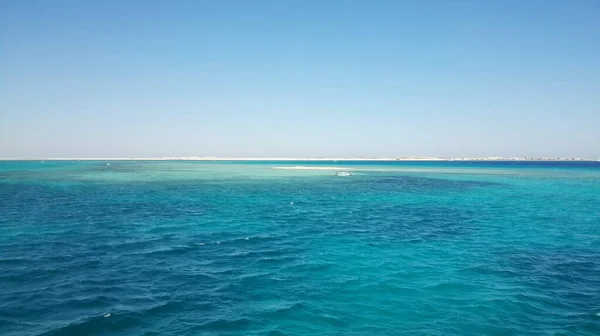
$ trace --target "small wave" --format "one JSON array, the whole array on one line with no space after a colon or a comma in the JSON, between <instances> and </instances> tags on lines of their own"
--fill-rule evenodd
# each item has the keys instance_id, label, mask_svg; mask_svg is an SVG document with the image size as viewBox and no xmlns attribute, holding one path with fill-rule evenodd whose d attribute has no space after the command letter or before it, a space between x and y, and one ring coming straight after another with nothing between
<instances>
[{"instance_id":1,"label":"small wave","mask_svg":"<svg viewBox=\"0 0 600 336\"><path fill-rule=\"evenodd\" d=\"M208 322L202 325L200 329L209 330L230 331L237 331L242 330L246 328L252 324L252 320L245 318L239 318L237 319L219 319Z\"/></svg>"},{"instance_id":2,"label":"small wave","mask_svg":"<svg viewBox=\"0 0 600 336\"><path fill-rule=\"evenodd\" d=\"M177 311L181 307L181 303L182 302L170 300L172 301L167 301L157 304L146 309L143 313L145 315L150 314L150 315L171 311Z\"/></svg>"},{"instance_id":3,"label":"small wave","mask_svg":"<svg viewBox=\"0 0 600 336\"><path fill-rule=\"evenodd\" d=\"M142 322L137 318L126 316L121 316L115 319L109 319L104 317L104 315L94 316L95 317L84 318L74 322L72 322L62 326L54 328L42 334L44 336L80 335L89 335L96 334L100 329L106 332L116 327L121 330L127 328L133 327L140 324Z\"/></svg>"},{"instance_id":4,"label":"small wave","mask_svg":"<svg viewBox=\"0 0 600 336\"><path fill-rule=\"evenodd\" d=\"M86 335L97 334L100 329L108 333L111 330L126 330L142 324L142 321L154 316L167 312L180 310L181 306L178 301L167 301L145 308L133 310L112 310L89 317L80 319L46 332L42 335L47 336L74 335Z\"/></svg>"},{"instance_id":5,"label":"small wave","mask_svg":"<svg viewBox=\"0 0 600 336\"><path fill-rule=\"evenodd\" d=\"M36 323L31 322L21 321L10 319L4 317L0 317L0 327L9 327L16 326L16 327L20 326L35 327L39 325Z\"/></svg>"},{"instance_id":6,"label":"small wave","mask_svg":"<svg viewBox=\"0 0 600 336\"><path fill-rule=\"evenodd\" d=\"M262 264L277 264L293 262L296 259L292 257L262 257L255 261L255 263Z\"/></svg>"},{"instance_id":7,"label":"small wave","mask_svg":"<svg viewBox=\"0 0 600 336\"><path fill-rule=\"evenodd\" d=\"M40 260L36 258L0 258L0 265L9 266L15 265L17 266L21 266L25 263L27 263L36 262Z\"/></svg>"},{"instance_id":8,"label":"small wave","mask_svg":"<svg viewBox=\"0 0 600 336\"><path fill-rule=\"evenodd\" d=\"M162 247L151 249L149 249L137 252L130 253L130 255L140 255L144 256L151 255L171 255L184 254L190 250L194 249L195 245L175 245L168 247Z\"/></svg>"},{"instance_id":9,"label":"small wave","mask_svg":"<svg viewBox=\"0 0 600 336\"><path fill-rule=\"evenodd\" d=\"M280 302L270 303L262 303L259 308L260 312L258 315L262 318L273 319L282 318L285 316L294 316L300 313L308 307L304 302Z\"/></svg>"},{"instance_id":10,"label":"small wave","mask_svg":"<svg viewBox=\"0 0 600 336\"><path fill-rule=\"evenodd\" d=\"M425 290L445 292L462 291L466 291L472 289L474 289L474 287L462 282L443 282L435 284L421 288Z\"/></svg>"}]
</instances>

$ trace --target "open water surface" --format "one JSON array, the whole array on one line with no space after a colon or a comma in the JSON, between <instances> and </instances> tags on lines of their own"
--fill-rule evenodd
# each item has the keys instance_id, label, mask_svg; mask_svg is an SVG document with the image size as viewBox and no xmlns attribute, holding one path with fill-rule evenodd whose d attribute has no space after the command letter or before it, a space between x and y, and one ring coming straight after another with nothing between
<instances>
[{"instance_id":1,"label":"open water surface","mask_svg":"<svg viewBox=\"0 0 600 336\"><path fill-rule=\"evenodd\" d=\"M7 162L0 162L0 335L467 335L600 335L600 162L390 162L110 162ZM275 170L274 166L343 166L356 169L354 176L341 177L328 170Z\"/></svg>"}]
</instances>

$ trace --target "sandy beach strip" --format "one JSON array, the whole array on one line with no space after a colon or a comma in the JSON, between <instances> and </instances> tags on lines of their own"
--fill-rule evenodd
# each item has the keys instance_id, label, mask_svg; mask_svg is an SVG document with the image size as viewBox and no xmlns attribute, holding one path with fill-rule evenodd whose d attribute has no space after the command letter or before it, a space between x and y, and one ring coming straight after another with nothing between
<instances>
[{"instance_id":1,"label":"sandy beach strip","mask_svg":"<svg viewBox=\"0 0 600 336\"><path fill-rule=\"evenodd\" d=\"M133 160L140 161L278 161L282 162L289 161L398 161L393 158L305 158L301 157L297 158L270 158L260 157L254 158L250 157L246 158L242 157L191 157L83 157L79 158L65 157L0 157L0 160L6 160L15 161L19 160L28 161L40 160L57 161L129 161Z\"/></svg>"},{"instance_id":2,"label":"sandy beach strip","mask_svg":"<svg viewBox=\"0 0 600 336\"><path fill-rule=\"evenodd\" d=\"M341 171L356 170L356 168L339 167L325 166L281 166L277 167L273 167L273 169L290 170L339 170Z\"/></svg>"}]
</instances>

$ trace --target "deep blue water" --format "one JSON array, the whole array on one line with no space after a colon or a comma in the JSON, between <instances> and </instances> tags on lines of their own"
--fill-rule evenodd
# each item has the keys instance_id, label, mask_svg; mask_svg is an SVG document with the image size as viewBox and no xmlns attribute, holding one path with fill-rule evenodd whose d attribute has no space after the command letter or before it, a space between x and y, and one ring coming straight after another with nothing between
<instances>
[{"instance_id":1,"label":"deep blue water","mask_svg":"<svg viewBox=\"0 0 600 336\"><path fill-rule=\"evenodd\" d=\"M0 162L0 335L600 335L600 162L189 162L46 162ZM337 177L332 171L276 170L273 166L337 166L357 169L353 177Z\"/></svg>"}]
</instances>

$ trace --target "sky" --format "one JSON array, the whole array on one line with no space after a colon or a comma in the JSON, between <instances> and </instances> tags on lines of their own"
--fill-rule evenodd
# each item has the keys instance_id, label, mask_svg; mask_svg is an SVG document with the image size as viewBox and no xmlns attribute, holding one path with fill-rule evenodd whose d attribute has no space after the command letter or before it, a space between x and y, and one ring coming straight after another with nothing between
<instances>
[{"instance_id":1,"label":"sky","mask_svg":"<svg viewBox=\"0 0 600 336\"><path fill-rule=\"evenodd\" d=\"M600 157L600 0L465 0L457 1L409 0L371 1L302 0L244 1L222 0L158 1L0 0L0 157L138 157L159 156L284 157L363 156L376 157L419 156L549 156Z\"/></svg>"}]
</instances>

